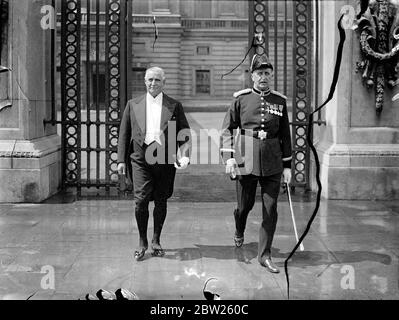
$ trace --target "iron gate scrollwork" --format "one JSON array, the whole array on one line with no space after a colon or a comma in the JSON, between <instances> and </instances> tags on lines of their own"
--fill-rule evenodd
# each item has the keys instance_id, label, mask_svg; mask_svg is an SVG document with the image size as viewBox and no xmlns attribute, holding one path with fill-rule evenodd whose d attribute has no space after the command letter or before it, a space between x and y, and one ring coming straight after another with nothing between
<instances>
[{"instance_id":1,"label":"iron gate scrollwork","mask_svg":"<svg viewBox=\"0 0 399 320\"><path fill-rule=\"evenodd\" d=\"M113 187L118 187L117 160L117 144L120 119L132 87L130 81L131 64L132 0L66 0L61 2L61 121L52 119L51 123L61 123L62 137L62 171L64 187L76 187L79 196L83 188L105 188L108 192ZM309 187L309 177L310 155L306 140L306 124L311 109L312 39L312 11L313 1L302 0L281 2L277 0L250 0L249 5L249 42L257 34L263 35L256 48L258 54L267 53L275 68L274 89L288 96L287 104L292 112L293 164L293 185Z\"/></svg>"},{"instance_id":2,"label":"iron gate scrollwork","mask_svg":"<svg viewBox=\"0 0 399 320\"><path fill-rule=\"evenodd\" d=\"M63 176L62 180L65 186L71 186L80 183L79 175L80 177L81 159L80 148L81 132L80 127L81 123L80 82L80 43L81 39L80 35L81 23L81 5L80 1L74 0L62 1L61 14L61 55L61 90L62 102L61 106L62 110L62 134L63 170L62 172Z\"/></svg>"},{"instance_id":3,"label":"iron gate scrollwork","mask_svg":"<svg viewBox=\"0 0 399 320\"><path fill-rule=\"evenodd\" d=\"M310 169L310 151L306 141L306 128L309 115L311 111L312 93L312 81L311 77L312 71L312 11L313 1L301 0L291 2L289 7L286 0L283 6L278 7L278 1L253 0L249 2L249 46L256 35L263 34L256 43L255 50L257 54L267 54L274 67L274 89L288 96L287 103L292 112L291 118L293 147L292 185L304 187L309 190L310 183L309 179ZM289 52L288 45L292 47L292 55L291 74L288 74ZM283 42L282 46L278 47L279 40ZM292 12L287 11L292 7Z\"/></svg>"},{"instance_id":4,"label":"iron gate scrollwork","mask_svg":"<svg viewBox=\"0 0 399 320\"><path fill-rule=\"evenodd\" d=\"M292 121L292 135L294 140L293 169L294 184L296 185L309 187L310 157L310 151L306 141L306 137L308 118L311 111L311 90L312 86L311 81L311 76L312 30L311 11L312 1L301 0L303 1L294 1L294 12L293 27L294 31L293 34L294 38L293 43L293 72L295 81L293 88Z\"/></svg>"},{"instance_id":5,"label":"iron gate scrollwork","mask_svg":"<svg viewBox=\"0 0 399 320\"><path fill-rule=\"evenodd\" d=\"M131 55L131 0L84 1L74 0L64 0L61 7L61 104L63 187L76 187L78 196L81 195L82 187L104 187L108 192L112 186L118 186L117 159L117 150L118 130L121 116L129 94L129 86ZM101 102L99 96L105 88L105 101ZM103 82L105 77L105 86Z\"/></svg>"}]
</instances>

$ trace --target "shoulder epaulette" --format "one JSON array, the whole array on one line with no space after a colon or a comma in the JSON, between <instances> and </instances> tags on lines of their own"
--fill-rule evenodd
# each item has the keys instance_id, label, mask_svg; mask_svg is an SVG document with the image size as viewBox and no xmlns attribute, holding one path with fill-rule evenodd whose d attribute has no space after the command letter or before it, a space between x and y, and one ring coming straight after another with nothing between
<instances>
[{"instance_id":1,"label":"shoulder epaulette","mask_svg":"<svg viewBox=\"0 0 399 320\"><path fill-rule=\"evenodd\" d=\"M252 92L252 89L251 88L247 88L242 90L241 90L234 93L233 96L235 98L239 97L241 95L246 94Z\"/></svg>"},{"instance_id":2,"label":"shoulder epaulette","mask_svg":"<svg viewBox=\"0 0 399 320\"><path fill-rule=\"evenodd\" d=\"M271 94L272 93L281 97L285 99L286 99L288 98L284 95L274 90L271 90Z\"/></svg>"}]
</instances>

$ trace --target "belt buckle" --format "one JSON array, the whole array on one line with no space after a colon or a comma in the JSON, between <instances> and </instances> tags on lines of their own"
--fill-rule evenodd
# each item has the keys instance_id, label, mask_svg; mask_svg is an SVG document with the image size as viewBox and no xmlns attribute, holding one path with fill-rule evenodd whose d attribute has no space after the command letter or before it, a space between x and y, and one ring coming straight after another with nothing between
<instances>
[{"instance_id":1,"label":"belt buckle","mask_svg":"<svg viewBox=\"0 0 399 320\"><path fill-rule=\"evenodd\" d=\"M265 140L267 136L267 132L263 130L262 130L258 132L258 138L261 140Z\"/></svg>"}]
</instances>

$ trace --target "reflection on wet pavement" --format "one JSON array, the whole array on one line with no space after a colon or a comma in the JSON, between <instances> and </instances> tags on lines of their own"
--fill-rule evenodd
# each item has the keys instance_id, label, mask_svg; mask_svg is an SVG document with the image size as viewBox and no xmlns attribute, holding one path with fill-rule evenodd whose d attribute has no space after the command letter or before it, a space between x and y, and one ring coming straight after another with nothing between
<instances>
[{"instance_id":1,"label":"reflection on wet pavement","mask_svg":"<svg viewBox=\"0 0 399 320\"><path fill-rule=\"evenodd\" d=\"M162 239L166 255L162 258L153 258L148 251L143 261L134 262L133 251L136 245L138 233L133 213L134 203L130 200L82 200L46 203L36 205L20 204L0 204L0 299L83 299L88 292L95 292L100 288L114 292L117 288L125 288L135 293L142 299L203 299L203 286L206 280L212 277L218 279L209 284L219 291L222 299L286 299L286 285L284 272L277 274L268 273L257 261L258 230L260 225L261 207L258 201L248 219L243 248L236 248L233 241L234 223L232 212L235 206L234 202L170 202ZM399 202L347 201L323 200L317 218L304 242L305 250L297 252L289 262L291 299L399 299ZM284 261L296 243L288 204L282 196L278 206L279 218L272 252L273 260L283 272ZM313 210L314 201L303 201L297 197L293 203L299 234L303 231ZM45 286L44 276L51 276L47 270L53 270L54 287ZM347 279L353 286L345 286ZM153 229L149 226L149 238ZM152 217L148 225L152 227Z\"/></svg>"}]
</instances>

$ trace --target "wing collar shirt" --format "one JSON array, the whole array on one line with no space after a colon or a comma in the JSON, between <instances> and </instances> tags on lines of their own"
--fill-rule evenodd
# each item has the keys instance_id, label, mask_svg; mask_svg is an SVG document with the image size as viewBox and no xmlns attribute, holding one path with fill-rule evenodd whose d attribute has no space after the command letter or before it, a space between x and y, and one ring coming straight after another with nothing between
<instances>
[{"instance_id":1,"label":"wing collar shirt","mask_svg":"<svg viewBox=\"0 0 399 320\"><path fill-rule=\"evenodd\" d=\"M147 93L146 98L146 134L144 142L148 145L155 141L160 144L162 144L160 139L161 133L161 127L160 129L161 121L161 114L163 99L163 94L162 92L154 98L151 94Z\"/></svg>"}]
</instances>

